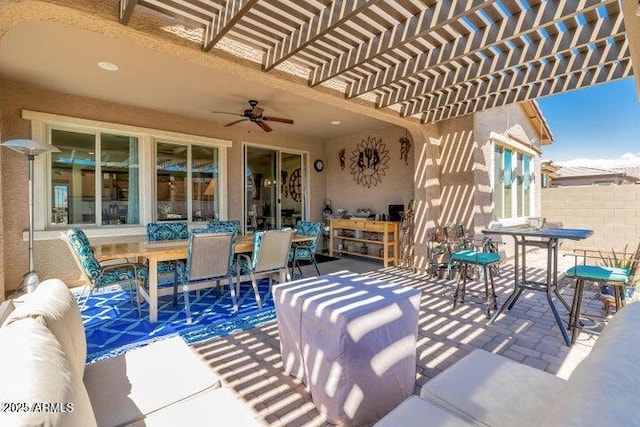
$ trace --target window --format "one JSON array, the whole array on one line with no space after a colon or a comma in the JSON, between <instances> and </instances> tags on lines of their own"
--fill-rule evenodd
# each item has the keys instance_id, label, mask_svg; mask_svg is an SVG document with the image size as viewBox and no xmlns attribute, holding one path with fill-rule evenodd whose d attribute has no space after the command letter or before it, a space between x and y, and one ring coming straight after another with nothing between
<instances>
[{"instance_id":1,"label":"window","mask_svg":"<svg viewBox=\"0 0 640 427\"><path fill-rule=\"evenodd\" d=\"M138 161L138 138L106 133L91 133L71 131L53 128L51 132L51 143L61 151L51 155L51 207L50 224L99 224L103 225L120 224L139 224L139 184Z\"/></svg>"},{"instance_id":2,"label":"window","mask_svg":"<svg viewBox=\"0 0 640 427\"><path fill-rule=\"evenodd\" d=\"M42 239L58 239L60 227L85 226L91 236L136 235L144 231L144 224L150 221L178 219L193 221L227 218L226 191L226 148L231 147L232 141L167 131L24 110L21 117L31 121L31 131L34 139L46 141L57 147L61 151L35 156L34 228ZM170 214L160 218L159 212Z\"/></svg>"},{"instance_id":3,"label":"window","mask_svg":"<svg viewBox=\"0 0 640 427\"><path fill-rule=\"evenodd\" d=\"M494 148L493 171L493 183L494 219L504 219L527 216L531 216L532 208L532 156L515 150L511 148L507 148L496 144Z\"/></svg>"},{"instance_id":4,"label":"window","mask_svg":"<svg viewBox=\"0 0 640 427\"><path fill-rule=\"evenodd\" d=\"M191 144L183 144L160 142L156 143L156 195L157 221L163 221L182 220L205 221L219 218L219 178L218 174L219 166L219 155L218 148Z\"/></svg>"}]
</instances>

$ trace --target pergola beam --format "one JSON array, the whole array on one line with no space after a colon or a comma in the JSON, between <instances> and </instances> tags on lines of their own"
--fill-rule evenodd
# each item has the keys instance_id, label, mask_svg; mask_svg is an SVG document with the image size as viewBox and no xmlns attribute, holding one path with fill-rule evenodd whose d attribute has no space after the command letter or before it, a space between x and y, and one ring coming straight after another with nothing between
<instances>
[{"instance_id":1,"label":"pergola beam","mask_svg":"<svg viewBox=\"0 0 640 427\"><path fill-rule=\"evenodd\" d=\"M346 97L352 98L418 74L427 69L451 62L455 60L523 35L532 33L541 29L548 25L554 25L561 18L565 19L615 0L573 0L569 2L565 0L549 0L526 10L521 11L508 18L484 27L478 31L457 38L427 52L415 55L390 67L379 70L373 74L354 82L347 88Z\"/></svg>"},{"instance_id":2,"label":"pergola beam","mask_svg":"<svg viewBox=\"0 0 640 427\"><path fill-rule=\"evenodd\" d=\"M411 116L420 112L433 109L434 99L441 98L443 93L449 93L459 91L464 87L477 86L481 82L490 80L494 82L511 74L516 70L527 68L533 80L524 83L530 83L541 78L534 78L545 70L550 70L552 66L560 70L563 66L562 61L569 59L576 64L575 51L581 52L583 56L595 57L596 51L591 51L590 46L594 46L602 55L605 50L608 55L618 55L617 59L628 56L628 45L624 45L625 39L623 31L622 19L618 16L614 26L597 26L601 29L607 28L605 32L597 32L602 35L595 40L590 38L581 41L580 45L571 46L573 43L560 45L565 49L547 56L538 56L534 59L520 64L510 64L491 73L483 74L472 80L467 80L459 84L445 87L436 91L428 92L428 96L423 96L405 105L402 109L402 116ZM562 39L573 41L576 34L563 33L568 37ZM555 38L546 40L553 44L560 39ZM614 44L610 44L612 40L616 40ZM509 55L509 58L514 58L514 55ZM616 32L610 31L614 29L618 30ZM521 51L515 53L516 57ZM503 86L500 90L507 89Z\"/></svg>"},{"instance_id":3,"label":"pergola beam","mask_svg":"<svg viewBox=\"0 0 640 427\"><path fill-rule=\"evenodd\" d=\"M498 93L487 95L471 100L467 100L453 106L449 106L436 110L432 110L423 114L422 123L432 123L502 106L565 92L624 78L632 75L632 68L630 59L625 59L621 61L616 61L583 70L567 75L551 78L541 82L521 86Z\"/></svg>"},{"instance_id":4,"label":"pergola beam","mask_svg":"<svg viewBox=\"0 0 640 427\"><path fill-rule=\"evenodd\" d=\"M205 27L202 50L206 52L210 51L233 27L242 17L248 13L258 0L228 0L223 8L218 15L214 17L210 23Z\"/></svg>"},{"instance_id":5,"label":"pergola beam","mask_svg":"<svg viewBox=\"0 0 640 427\"><path fill-rule=\"evenodd\" d=\"M605 39L619 36L624 30L621 14L617 14L589 22L582 26L576 26L564 32L542 39L537 43L528 44L524 43L519 47L511 48L501 55L489 50L483 51L481 55L475 55L480 59L464 66L447 67L446 71L436 71L430 76L395 89L383 94L378 101L377 108L384 108L399 102L412 102L403 108L403 115L412 115L425 110L423 105L431 95L436 95L439 91L459 85L470 80L485 77L500 71L522 66L537 60L548 60L557 54L564 55L574 48L590 43L597 43Z\"/></svg>"},{"instance_id":6,"label":"pergola beam","mask_svg":"<svg viewBox=\"0 0 640 427\"><path fill-rule=\"evenodd\" d=\"M409 18L395 26L384 31L334 58L313 70L310 79L310 86L315 86L380 56L387 52L436 30L478 9L496 1L494 0L453 0L448 8L445 2L440 2L416 15Z\"/></svg>"},{"instance_id":7,"label":"pergola beam","mask_svg":"<svg viewBox=\"0 0 640 427\"><path fill-rule=\"evenodd\" d=\"M603 43L598 49L590 50L588 46L582 49L579 54L572 54L568 57L560 59L554 57L552 61L539 63L537 67L531 68L525 67L489 78L481 79L472 83L461 86L455 89L443 91L431 98L429 103L424 110L438 110L448 106L451 107L464 101L468 101L488 95L500 93L521 86L530 85L543 82L549 79L573 74L582 70L617 61L629 59L629 45L627 39L623 38L614 44Z\"/></svg>"},{"instance_id":8,"label":"pergola beam","mask_svg":"<svg viewBox=\"0 0 640 427\"><path fill-rule=\"evenodd\" d=\"M640 12L640 3L636 0L620 0L622 12L628 39L630 44L631 56L635 78L638 99L640 102L640 16L636 14Z\"/></svg>"},{"instance_id":9,"label":"pergola beam","mask_svg":"<svg viewBox=\"0 0 640 427\"><path fill-rule=\"evenodd\" d=\"M263 71L269 71L321 37L336 27L342 24L372 5L381 0L336 0L319 12L301 26L271 48L265 53L264 58Z\"/></svg>"},{"instance_id":10,"label":"pergola beam","mask_svg":"<svg viewBox=\"0 0 640 427\"><path fill-rule=\"evenodd\" d=\"M121 24L127 25L132 15L134 9L137 3L137 0L120 0L120 15L119 20Z\"/></svg>"}]
</instances>

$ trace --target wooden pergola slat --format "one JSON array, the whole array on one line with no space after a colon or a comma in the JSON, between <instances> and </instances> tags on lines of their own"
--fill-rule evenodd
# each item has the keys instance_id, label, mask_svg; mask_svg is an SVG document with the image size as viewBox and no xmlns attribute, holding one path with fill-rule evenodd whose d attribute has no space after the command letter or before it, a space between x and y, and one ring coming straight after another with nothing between
<instances>
[{"instance_id":1,"label":"wooden pergola slat","mask_svg":"<svg viewBox=\"0 0 640 427\"><path fill-rule=\"evenodd\" d=\"M570 90L640 72L640 17L635 14L639 0L325 0L277 0L266 2L249 0L119 0L119 22L127 24L136 8L148 8L203 31L202 50L208 52L223 38L238 46L237 56L251 50L253 62L262 58L262 69L267 72L282 64L284 72L307 77L309 86L326 85L346 98L360 97L374 108L397 107L402 117L421 117L425 121L434 122L564 90Z\"/></svg>"},{"instance_id":2,"label":"wooden pergola slat","mask_svg":"<svg viewBox=\"0 0 640 427\"><path fill-rule=\"evenodd\" d=\"M205 28L202 50L206 52L210 51L233 27L255 4L258 0L228 0L223 10L221 10L219 15L213 18L211 22Z\"/></svg>"}]
</instances>

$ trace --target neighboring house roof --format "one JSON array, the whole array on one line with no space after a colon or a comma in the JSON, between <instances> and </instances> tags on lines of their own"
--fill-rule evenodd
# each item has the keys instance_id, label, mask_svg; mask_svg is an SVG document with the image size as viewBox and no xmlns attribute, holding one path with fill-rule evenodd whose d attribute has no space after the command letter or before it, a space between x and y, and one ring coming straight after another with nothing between
<instances>
[{"instance_id":1,"label":"neighboring house roof","mask_svg":"<svg viewBox=\"0 0 640 427\"><path fill-rule=\"evenodd\" d=\"M566 184L572 182L579 182L586 185L607 182L617 182L640 183L640 178L621 171L608 169L585 167L581 167L559 166L553 179L553 184Z\"/></svg>"}]
</instances>

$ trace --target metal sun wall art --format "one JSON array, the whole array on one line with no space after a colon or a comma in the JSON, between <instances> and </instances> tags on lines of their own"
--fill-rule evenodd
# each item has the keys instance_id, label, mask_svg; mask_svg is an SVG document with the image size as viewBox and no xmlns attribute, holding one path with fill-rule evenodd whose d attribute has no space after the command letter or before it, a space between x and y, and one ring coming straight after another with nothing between
<instances>
[{"instance_id":1,"label":"metal sun wall art","mask_svg":"<svg viewBox=\"0 0 640 427\"><path fill-rule=\"evenodd\" d=\"M388 167L389 158L390 158L388 149L381 139L377 139L374 137L369 137L365 140L358 142L356 150L352 151L350 168L353 179L356 183L366 188L370 188L377 185L385 174Z\"/></svg>"}]
</instances>

